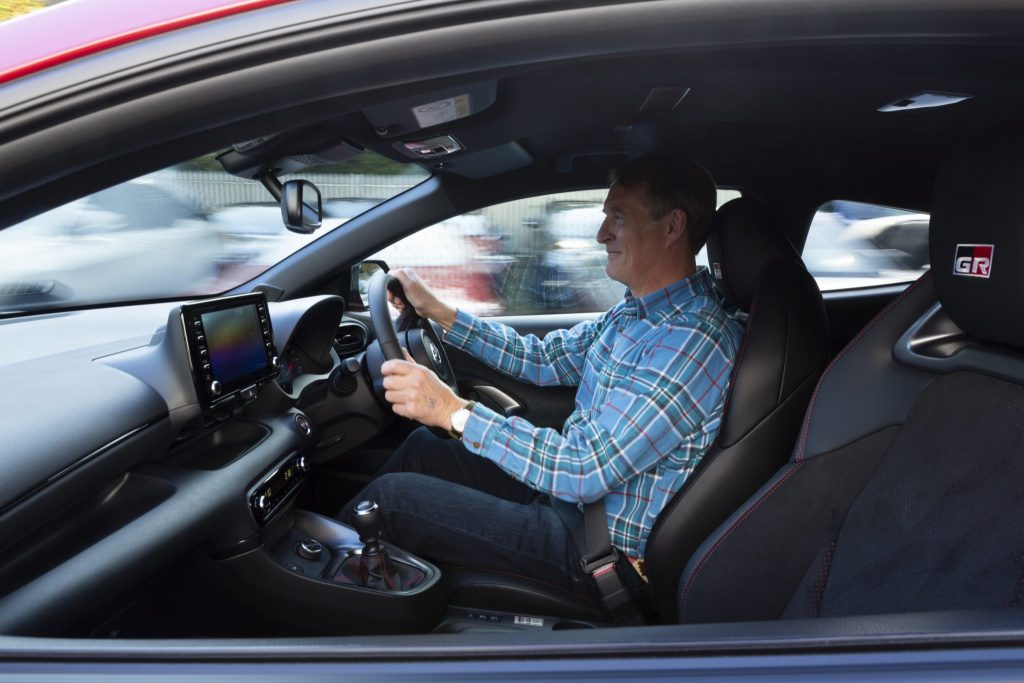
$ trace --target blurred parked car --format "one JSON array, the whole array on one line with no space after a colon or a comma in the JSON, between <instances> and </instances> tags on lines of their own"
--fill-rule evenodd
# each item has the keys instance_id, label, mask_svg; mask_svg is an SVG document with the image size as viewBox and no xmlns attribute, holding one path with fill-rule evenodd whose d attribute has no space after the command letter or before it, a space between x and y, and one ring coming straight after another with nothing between
<instances>
[{"instance_id":1,"label":"blurred parked car","mask_svg":"<svg viewBox=\"0 0 1024 683\"><path fill-rule=\"evenodd\" d=\"M275 263L332 229L374 207L379 201L368 199L336 199L324 201L324 219L322 227L315 233L307 235L291 232L284 226L280 206L275 203L237 205L220 209L213 214L212 220L225 239L224 262L240 264L249 263L267 265Z\"/></svg>"},{"instance_id":2,"label":"blurred parked car","mask_svg":"<svg viewBox=\"0 0 1024 683\"><path fill-rule=\"evenodd\" d=\"M121 298L129 289L137 299L197 294L217 275L221 236L208 225L205 214L193 202L145 179L117 185L36 216L0 232L0 300L6 308L31 308L37 305L60 305L60 301L101 302Z\"/></svg>"},{"instance_id":3,"label":"blurred parked car","mask_svg":"<svg viewBox=\"0 0 1024 683\"><path fill-rule=\"evenodd\" d=\"M810 273L815 276L823 290L875 286L888 283L905 282L920 275L927 265L927 215L908 214L867 219L847 223L839 213L819 211L812 221L803 253L803 259ZM901 244L903 249L895 248L894 244ZM919 230L923 224L923 236Z\"/></svg>"},{"instance_id":4,"label":"blurred parked car","mask_svg":"<svg viewBox=\"0 0 1024 683\"><path fill-rule=\"evenodd\" d=\"M928 267L930 261L928 245L929 221L929 214L900 212L899 214L857 221L848 226L842 237L843 242L854 240L868 241L876 250L885 252L906 270L922 271Z\"/></svg>"}]
</instances>

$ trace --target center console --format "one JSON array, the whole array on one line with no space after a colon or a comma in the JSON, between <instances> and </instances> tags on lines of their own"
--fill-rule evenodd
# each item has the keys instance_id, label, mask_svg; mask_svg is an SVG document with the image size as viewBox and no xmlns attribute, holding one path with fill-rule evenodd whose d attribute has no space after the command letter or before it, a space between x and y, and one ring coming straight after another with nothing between
<instances>
[{"instance_id":1,"label":"center console","mask_svg":"<svg viewBox=\"0 0 1024 683\"><path fill-rule=\"evenodd\" d=\"M331 518L301 510L288 510L272 519L263 530L263 542L259 547L219 560L218 565L229 578L238 595L263 614L292 628L315 633L411 633L429 631L444 617L447 596L441 585L441 571L433 565L383 541L377 540L390 568L390 576L400 578L374 582L369 576L366 561L367 545L356 530Z\"/></svg>"}]
</instances>

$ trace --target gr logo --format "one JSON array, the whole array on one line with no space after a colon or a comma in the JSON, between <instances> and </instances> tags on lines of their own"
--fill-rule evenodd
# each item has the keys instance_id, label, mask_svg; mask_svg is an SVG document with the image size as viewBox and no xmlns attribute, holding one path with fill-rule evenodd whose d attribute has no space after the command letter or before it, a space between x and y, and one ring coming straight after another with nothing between
<instances>
[{"instance_id":1,"label":"gr logo","mask_svg":"<svg viewBox=\"0 0 1024 683\"><path fill-rule=\"evenodd\" d=\"M968 244L957 244L954 264L954 274L962 276L988 278L990 277L994 250L994 245Z\"/></svg>"}]
</instances>

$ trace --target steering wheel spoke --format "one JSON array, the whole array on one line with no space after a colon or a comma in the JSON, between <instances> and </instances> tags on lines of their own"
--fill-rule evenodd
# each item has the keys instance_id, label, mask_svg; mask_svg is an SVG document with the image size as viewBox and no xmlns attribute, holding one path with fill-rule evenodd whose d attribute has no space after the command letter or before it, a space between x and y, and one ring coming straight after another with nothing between
<instances>
[{"instance_id":1,"label":"steering wheel spoke","mask_svg":"<svg viewBox=\"0 0 1024 683\"><path fill-rule=\"evenodd\" d=\"M379 363L370 362L370 370L373 375L375 387L382 386L381 362L388 360L403 360L402 347L406 348L417 363L432 370L445 383L457 392L456 377L441 340L433 326L425 319L421 319L420 325L401 332L397 331L391 315L387 297L388 291L405 299L400 281L380 270L371 277L368 287L368 307L370 311L372 326L379 346L381 359Z\"/></svg>"}]
</instances>

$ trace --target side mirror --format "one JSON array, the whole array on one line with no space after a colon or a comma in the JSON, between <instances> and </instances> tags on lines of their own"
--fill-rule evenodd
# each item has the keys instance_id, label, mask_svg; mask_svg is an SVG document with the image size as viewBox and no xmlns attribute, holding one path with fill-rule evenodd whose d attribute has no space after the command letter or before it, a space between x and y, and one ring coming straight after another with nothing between
<instances>
[{"instance_id":1,"label":"side mirror","mask_svg":"<svg viewBox=\"0 0 1024 683\"><path fill-rule=\"evenodd\" d=\"M389 267L384 261L366 260L353 267L353 272L350 280L352 284L352 290L350 293L350 303L357 306L365 311L367 305L368 285L371 278L376 272L380 271L389 272Z\"/></svg>"},{"instance_id":2,"label":"side mirror","mask_svg":"<svg viewBox=\"0 0 1024 683\"><path fill-rule=\"evenodd\" d=\"M302 234L311 234L322 225L323 210L321 194L319 190L313 183L303 180L290 180L282 185L280 201L283 221L288 230Z\"/></svg>"}]
</instances>

